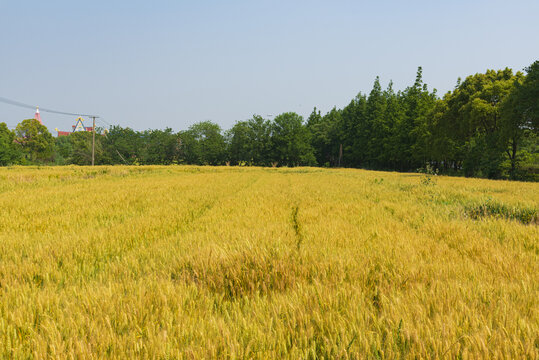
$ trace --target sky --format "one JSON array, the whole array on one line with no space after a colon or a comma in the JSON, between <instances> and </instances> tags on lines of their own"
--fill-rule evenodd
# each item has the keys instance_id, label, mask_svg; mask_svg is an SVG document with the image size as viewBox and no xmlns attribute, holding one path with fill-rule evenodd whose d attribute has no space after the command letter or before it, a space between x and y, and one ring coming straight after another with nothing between
<instances>
[{"instance_id":1,"label":"sky","mask_svg":"<svg viewBox=\"0 0 539 360\"><path fill-rule=\"evenodd\" d=\"M113 124L138 130L171 128L175 131L182 130L199 121L210 120L228 130L236 121L245 120L256 114L269 118L283 112L294 111L306 118L315 106L324 113L335 107L342 108L360 92L368 93L377 75L385 88L391 79L397 91L413 84L418 66L423 66L424 81L441 95L454 88L458 78L492 69L510 68L520 71L539 58L539 0L500 1L496 0L410 1L229 0L225 1L103 0L83 1L50 0L44 1L0 0L0 97L60 111L100 115L97 125L106 126ZM25 118L33 118L34 111L0 103L0 121L12 127ZM50 131L70 129L76 117L41 112L43 121Z\"/></svg>"}]
</instances>

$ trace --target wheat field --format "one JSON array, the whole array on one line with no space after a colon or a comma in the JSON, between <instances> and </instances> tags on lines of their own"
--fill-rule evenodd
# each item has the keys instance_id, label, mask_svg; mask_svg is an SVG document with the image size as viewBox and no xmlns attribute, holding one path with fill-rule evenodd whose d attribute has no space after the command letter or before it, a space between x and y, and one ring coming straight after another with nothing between
<instances>
[{"instance_id":1,"label":"wheat field","mask_svg":"<svg viewBox=\"0 0 539 360\"><path fill-rule=\"evenodd\" d=\"M234 358L360 358L539 358L539 229L538 224L539 184L341 169L161 166L141 167L112 167L13 167L0 169L0 352L2 358L100 359L105 358Z\"/></svg>"}]
</instances>

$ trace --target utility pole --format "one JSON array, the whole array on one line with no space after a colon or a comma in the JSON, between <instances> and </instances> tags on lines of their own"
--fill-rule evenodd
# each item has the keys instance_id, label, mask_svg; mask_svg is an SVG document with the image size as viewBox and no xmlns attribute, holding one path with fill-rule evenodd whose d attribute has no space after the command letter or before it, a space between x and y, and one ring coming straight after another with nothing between
<instances>
[{"instance_id":1,"label":"utility pole","mask_svg":"<svg viewBox=\"0 0 539 360\"><path fill-rule=\"evenodd\" d=\"M92 133L92 166L94 166L95 162L95 122L96 116L92 116L93 122Z\"/></svg>"}]
</instances>

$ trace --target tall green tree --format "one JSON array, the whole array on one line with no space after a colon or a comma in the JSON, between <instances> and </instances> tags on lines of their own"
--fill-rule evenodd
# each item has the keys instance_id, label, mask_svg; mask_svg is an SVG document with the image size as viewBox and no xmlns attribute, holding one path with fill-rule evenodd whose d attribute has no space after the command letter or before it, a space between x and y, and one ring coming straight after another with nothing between
<instances>
[{"instance_id":1,"label":"tall green tree","mask_svg":"<svg viewBox=\"0 0 539 360\"><path fill-rule=\"evenodd\" d=\"M291 166L310 165L315 165L315 160L314 153L310 143L310 135L308 130L303 123L303 118L299 115L293 112L288 112L276 116L272 125L272 133L273 159L281 165Z\"/></svg>"},{"instance_id":2,"label":"tall green tree","mask_svg":"<svg viewBox=\"0 0 539 360\"><path fill-rule=\"evenodd\" d=\"M366 143L366 165L372 168L379 168L384 166L385 158L384 148L389 131L389 126L385 115L386 99L383 93L380 82L379 77L376 77L373 87L368 97L366 107L366 119L364 128L367 136Z\"/></svg>"},{"instance_id":3,"label":"tall green tree","mask_svg":"<svg viewBox=\"0 0 539 360\"><path fill-rule=\"evenodd\" d=\"M399 126L404 120L405 114L404 107L402 103L402 97L400 93L395 93L392 82L390 82L384 94L386 104L383 118L383 122L381 122L382 130L386 133L385 136L382 150L378 156L378 159L385 169L398 169L398 164L401 157L400 152L401 148L399 140L398 131ZM380 132L379 128L377 131Z\"/></svg>"},{"instance_id":4,"label":"tall green tree","mask_svg":"<svg viewBox=\"0 0 539 360\"><path fill-rule=\"evenodd\" d=\"M264 166L270 165L271 145L272 147L271 136L272 129L270 121L258 115L255 115L247 121L251 143L250 148L252 161L255 165Z\"/></svg>"},{"instance_id":5,"label":"tall green tree","mask_svg":"<svg viewBox=\"0 0 539 360\"><path fill-rule=\"evenodd\" d=\"M35 163L41 163L53 161L54 147L54 139L46 127L34 119L26 119L17 125L15 132L16 136L16 142L20 145L25 158L28 162Z\"/></svg>"},{"instance_id":6,"label":"tall green tree","mask_svg":"<svg viewBox=\"0 0 539 360\"><path fill-rule=\"evenodd\" d=\"M228 157L233 165L245 163L250 163L251 159L251 138L249 132L249 127L247 121L237 121L231 129L227 131L225 136L227 140L228 146Z\"/></svg>"},{"instance_id":7,"label":"tall green tree","mask_svg":"<svg viewBox=\"0 0 539 360\"><path fill-rule=\"evenodd\" d=\"M90 165L92 160L92 133L85 131L79 131L67 136L71 145L71 152L68 159L69 163L79 165ZM103 157L102 135L96 133L95 144L95 163L99 165L104 163Z\"/></svg>"},{"instance_id":8,"label":"tall green tree","mask_svg":"<svg viewBox=\"0 0 539 360\"><path fill-rule=\"evenodd\" d=\"M270 161L271 143L271 125L269 121L258 115L254 115L251 119L237 122L227 133L229 148L229 158L233 164L244 163L261 166L269 165Z\"/></svg>"},{"instance_id":9,"label":"tall green tree","mask_svg":"<svg viewBox=\"0 0 539 360\"><path fill-rule=\"evenodd\" d=\"M146 164L157 164L168 165L177 161L178 151L178 140L177 135L173 132L171 128L167 128L164 130L147 130L142 133L141 140L144 145L143 147L141 163Z\"/></svg>"},{"instance_id":10,"label":"tall green tree","mask_svg":"<svg viewBox=\"0 0 539 360\"><path fill-rule=\"evenodd\" d=\"M500 129L501 115L501 106L506 96L511 92L515 79L511 69L500 71L489 70L484 74L480 74L466 79L462 87L473 87L468 101L460 110L465 122L470 126L473 134L468 143L468 151L469 157L465 159L465 169L470 174L475 174L478 170L481 175L491 178L500 177L505 147Z\"/></svg>"},{"instance_id":11,"label":"tall green tree","mask_svg":"<svg viewBox=\"0 0 539 360\"><path fill-rule=\"evenodd\" d=\"M452 157L457 169L462 168L466 176L480 176L492 178L498 178L502 176L507 143L502 124L502 106L511 92L516 81L520 81L522 74L518 73L514 75L511 69L507 68L503 70L489 70L485 73L468 76L463 82L459 82L454 91L445 95L442 101L437 103L435 107L436 111L431 114L435 120L431 121L432 138L429 142L435 147L431 153L440 155L444 152Z\"/></svg>"},{"instance_id":12,"label":"tall green tree","mask_svg":"<svg viewBox=\"0 0 539 360\"><path fill-rule=\"evenodd\" d=\"M21 158L22 154L19 148L15 142L15 133L10 130L5 123L0 123L0 166L4 166L13 164L18 162Z\"/></svg>"},{"instance_id":13,"label":"tall green tree","mask_svg":"<svg viewBox=\"0 0 539 360\"><path fill-rule=\"evenodd\" d=\"M309 132L314 155L318 164L322 166L325 162L324 150L325 144L327 142L328 132L322 125L323 119L319 110L315 106L313 110L307 120L306 126Z\"/></svg>"},{"instance_id":14,"label":"tall green tree","mask_svg":"<svg viewBox=\"0 0 539 360\"><path fill-rule=\"evenodd\" d=\"M342 121L342 112L335 107L325 115L321 116L320 112L315 107L309 118L306 125L310 133L311 141L316 161L319 166L338 166L339 164L340 147L342 135L341 131Z\"/></svg>"},{"instance_id":15,"label":"tall green tree","mask_svg":"<svg viewBox=\"0 0 539 360\"><path fill-rule=\"evenodd\" d=\"M55 154L54 156L56 165L65 165L70 163L70 157L73 150L71 142L68 136L59 136L55 138Z\"/></svg>"},{"instance_id":16,"label":"tall green tree","mask_svg":"<svg viewBox=\"0 0 539 360\"><path fill-rule=\"evenodd\" d=\"M518 162L518 152L522 144L523 138L531 133L537 135L539 128L539 60L526 68L527 74L526 78L517 75L514 81L512 91L505 99L502 105L500 127L502 144L506 144L505 148L511 165L510 174L511 178L516 178Z\"/></svg>"},{"instance_id":17,"label":"tall green tree","mask_svg":"<svg viewBox=\"0 0 539 360\"><path fill-rule=\"evenodd\" d=\"M103 149L103 163L108 164L139 164L143 156L142 153L144 149L142 135L141 133L130 128L124 128L120 126L111 126L104 134L102 140L101 138Z\"/></svg>"},{"instance_id":18,"label":"tall green tree","mask_svg":"<svg viewBox=\"0 0 539 360\"><path fill-rule=\"evenodd\" d=\"M444 172L457 172L462 158L459 148L456 144L456 140L452 134L455 130L455 122L450 120L450 115L448 103L451 97L451 93L447 93L442 99L437 100L428 118L428 127L430 136L428 141L430 152L430 158L437 168L441 168Z\"/></svg>"},{"instance_id":19,"label":"tall green tree","mask_svg":"<svg viewBox=\"0 0 539 360\"><path fill-rule=\"evenodd\" d=\"M423 165L429 160L428 137L427 119L435 104L436 96L435 92L430 93L427 86L423 81L422 68L418 66L415 83L404 90L401 95L402 103L405 115L397 125L397 149L399 169L407 171L414 170Z\"/></svg>"},{"instance_id":20,"label":"tall green tree","mask_svg":"<svg viewBox=\"0 0 539 360\"><path fill-rule=\"evenodd\" d=\"M220 126L210 121L203 121L192 125L188 130L180 133L180 152L183 160L188 163L192 164L207 165L223 165L226 159L226 143Z\"/></svg>"},{"instance_id":21,"label":"tall green tree","mask_svg":"<svg viewBox=\"0 0 539 360\"><path fill-rule=\"evenodd\" d=\"M357 167L365 166L367 159L367 148L369 141L369 130L366 119L367 111L367 97L363 94L359 93L342 111L342 117L340 133L340 143L343 147L343 154L342 165L346 166Z\"/></svg>"}]
</instances>

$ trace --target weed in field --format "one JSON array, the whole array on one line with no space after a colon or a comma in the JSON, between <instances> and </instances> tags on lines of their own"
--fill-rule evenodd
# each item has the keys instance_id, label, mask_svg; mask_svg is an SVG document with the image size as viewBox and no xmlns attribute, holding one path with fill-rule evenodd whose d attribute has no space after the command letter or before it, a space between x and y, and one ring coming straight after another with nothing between
<instances>
[{"instance_id":1,"label":"weed in field","mask_svg":"<svg viewBox=\"0 0 539 360\"><path fill-rule=\"evenodd\" d=\"M524 224L537 224L538 220L538 212L537 208L516 206L509 206L492 200L492 198L486 198L488 199L478 202L473 202L465 206L465 213L471 218L477 220L486 217L503 218L505 219L516 220Z\"/></svg>"},{"instance_id":2,"label":"weed in field","mask_svg":"<svg viewBox=\"0 0 539 360\"><path fill-rule=\"evenodd\" d=\"M436 183L435 177L438 175L438 169L434 169L429 163L427 163L424 168L421 168L416 171L424 175L421 178L421 184L427 186L431 185L435 185Z\"/></svg>"}]
</instances>

